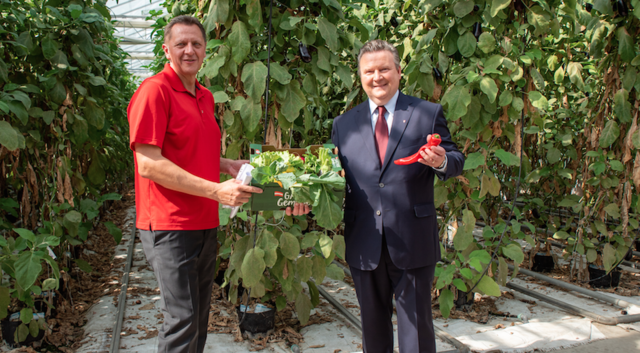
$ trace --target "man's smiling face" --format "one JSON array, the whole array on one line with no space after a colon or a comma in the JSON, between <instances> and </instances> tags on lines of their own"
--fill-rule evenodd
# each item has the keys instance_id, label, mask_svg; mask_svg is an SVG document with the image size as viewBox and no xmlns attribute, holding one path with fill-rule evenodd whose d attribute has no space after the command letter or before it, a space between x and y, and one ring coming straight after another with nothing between
<instances>
[{"instance_id":1,"label":"man's smiling face","mask_svg":"<svg viewBox=\"0 0 640 353\"><path fill-rule=\"evenodd\" d=\"M168 60L170 60L173 68L179 76L188 77L195 77L202 65L205 56L206 48L205 40L199 27L195 25L177 24L172 27L170 37L163 45L163 49Z\"/></svg>"},{"instance_id":2,"label":"man's smiling face","mask_svg":"<svg viewBox=\"0 0 640 353\"><path fill-rule=\"evenodd\" d=\"M359 64L359 71L362 84L365 91L368 96L376 105L380 106L386 104L395 94L398 90L399 84L401 77L401 72L400 68L396 67L393 54L385 50L369 52L362 55Z\"/></svg>"}]
</instances>

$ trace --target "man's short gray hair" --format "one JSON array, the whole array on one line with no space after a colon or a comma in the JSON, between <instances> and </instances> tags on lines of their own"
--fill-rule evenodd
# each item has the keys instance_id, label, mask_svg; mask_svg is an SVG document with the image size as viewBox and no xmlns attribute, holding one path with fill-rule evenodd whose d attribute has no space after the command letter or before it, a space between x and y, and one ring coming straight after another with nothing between
<instances>
[{"instance_id":1,"label":"man's short gray hair","mask_svg":"<svg viewBox=\"0 0 640 353\"><path fill-rule=\"evenodd\" d=\"M170 39L173 26L177 24L190 25L188 26L194 25L198 27L202 33L203 39L206 43L206 33L204 28L200 21L196 18L192 16L186 15L182 15L175 17L171 20L169 24L166 25L164 32L164 41L165 43Z\"/></svg>"},{"instance_id":2,"label":"man's short gray hair","mask_svg":"<svg viewBox=\"0 0 640 353\"><path fill-rule=\"evenodd\" d=\"M386 41L378 39L367 42L361 49L358 56L358 73L360 69L359 67L360 61L363 55L367 53L383 51L387 51L393 54L395 66L398 70L400 67L400 59L399 54L396 48L392 45Z\"/></svg>"}]
</instances>

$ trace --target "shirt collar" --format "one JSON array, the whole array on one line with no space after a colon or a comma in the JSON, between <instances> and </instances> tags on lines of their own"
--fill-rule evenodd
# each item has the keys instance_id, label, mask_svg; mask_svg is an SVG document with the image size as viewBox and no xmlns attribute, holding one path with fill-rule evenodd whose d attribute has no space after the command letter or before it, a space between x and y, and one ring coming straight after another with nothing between
<instances>
[{"instance_id":1,"label":"shirt collar","mask_svg":"<svg viewBox=\"0 0 640 353\"><path fill-rule=\"evenodd\" d=\"M184 86L178 75L168 62L164 68L162 72L166 75L171 86L175 91L181 92L185 92L190 93ZM201 90L202 86L200 84L196 79L196 91L197 95Z\"/></svg>"},{"instance_id":2,"label":"shirt collar","mask_svg":"<svg viewBox=\"0 0 640 353\"><path fill-rule=\"evenodd\" d=\"M384 106L387 112L393 113L395 110L396 105L399 95L399 89L395 94ZM369 99L370 115L373 115L374 111L376 111L378 107L371 99Z\"/></svg>"}]
</instances>

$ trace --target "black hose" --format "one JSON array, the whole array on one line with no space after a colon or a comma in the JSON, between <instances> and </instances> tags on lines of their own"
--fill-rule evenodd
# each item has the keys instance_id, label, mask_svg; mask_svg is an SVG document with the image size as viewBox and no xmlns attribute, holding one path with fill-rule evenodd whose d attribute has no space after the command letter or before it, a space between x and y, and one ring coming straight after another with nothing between
<instances>
[{"instance_id":1,"label":"black hose","mask_svg":"<svg viewBox=\"0 0 640 353\"><path fill-rule=\"evenodd\" d=\"M118 300L118 311L116 319L116 325L113 331L112 342L111 341L110 353L114 353L119 351L120 341L125 309L126 309L126 296L131 268L133 260L133 251L135 247L136 229L136 214L134 213L131 237L127 254L127 261L124 274L122 280L121 291Z\"/></svg>"}]
</instances>

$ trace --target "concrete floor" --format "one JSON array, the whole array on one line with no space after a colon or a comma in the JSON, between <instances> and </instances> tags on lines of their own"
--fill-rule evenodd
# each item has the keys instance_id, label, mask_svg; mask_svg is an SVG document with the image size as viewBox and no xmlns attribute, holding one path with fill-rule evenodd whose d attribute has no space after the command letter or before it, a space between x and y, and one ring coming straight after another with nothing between
<instances>
[{"instance_id":1,"label":"concrete floor","mask_svg":"<svg viewBox=\"0 0 640 353\"><path fill-rule=\"evenodd\" d=\"M640 352L640 332L633 330L629 330L616 326L603 325L594 323L594 325L608 338L605 340L596 341L586 345L560 350L557 352L572 353L615 353Z\"/></svg>"}]
</instances>

